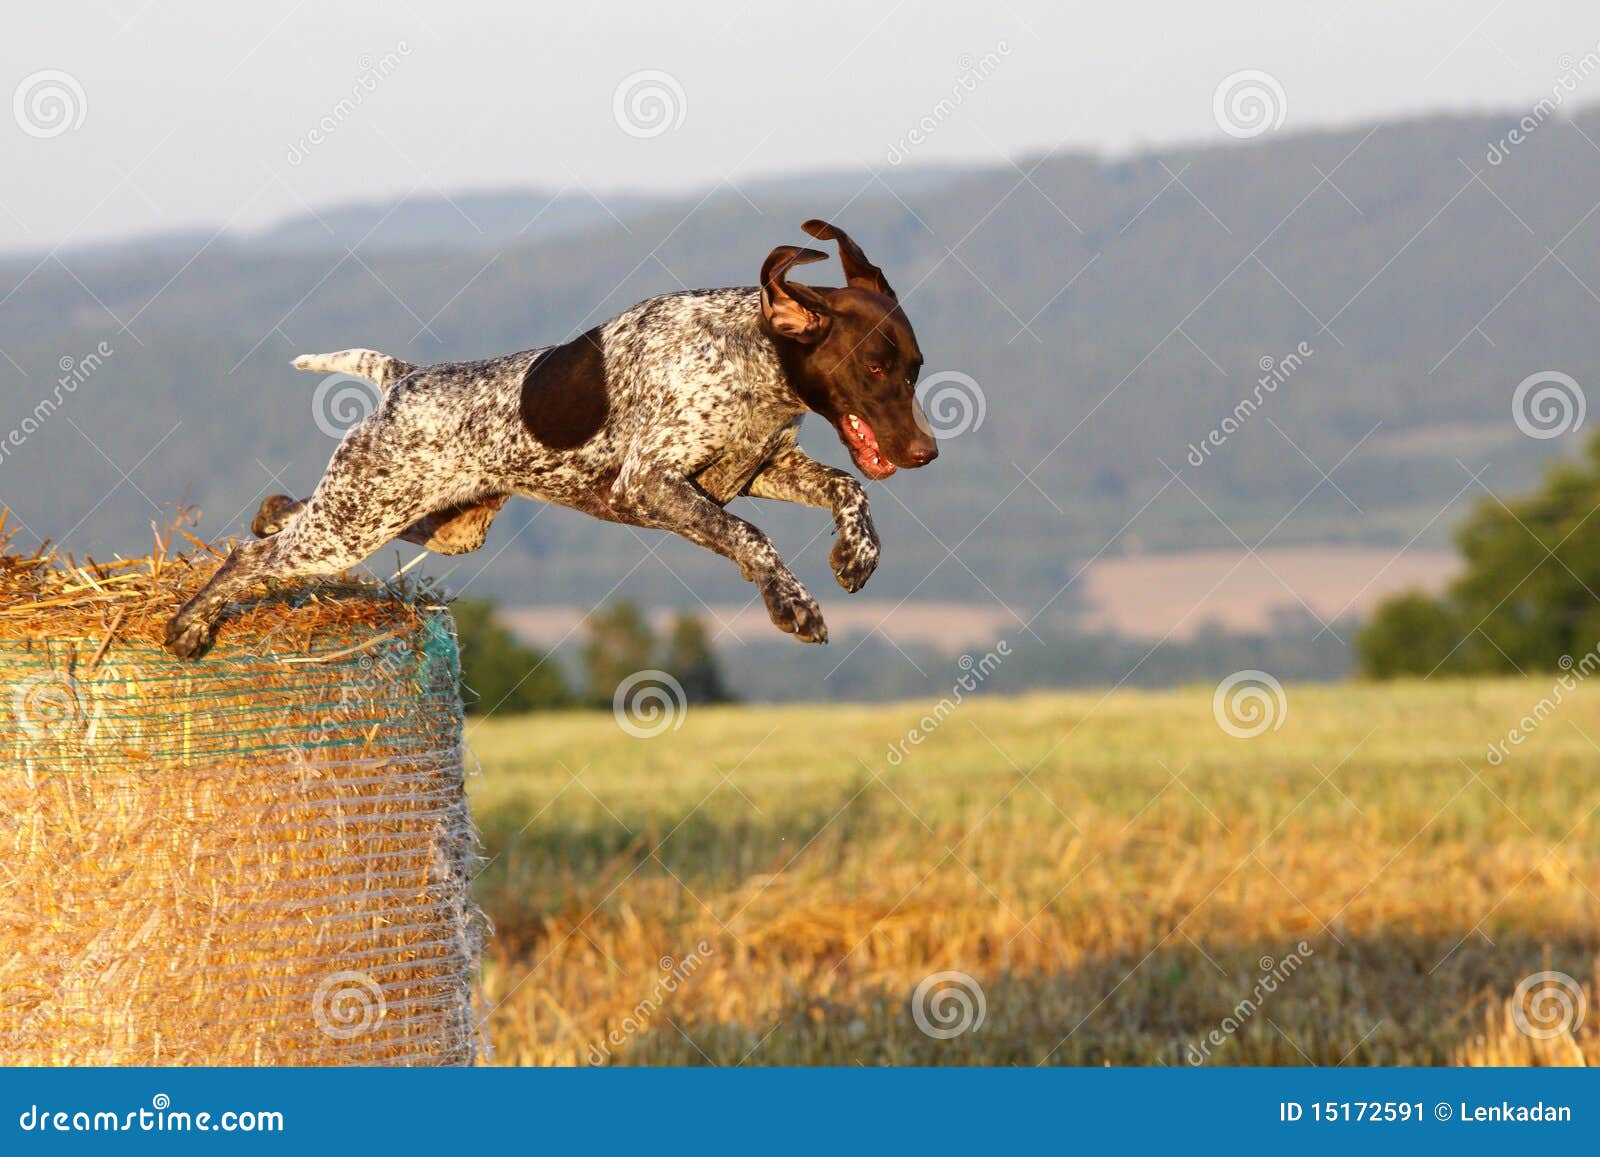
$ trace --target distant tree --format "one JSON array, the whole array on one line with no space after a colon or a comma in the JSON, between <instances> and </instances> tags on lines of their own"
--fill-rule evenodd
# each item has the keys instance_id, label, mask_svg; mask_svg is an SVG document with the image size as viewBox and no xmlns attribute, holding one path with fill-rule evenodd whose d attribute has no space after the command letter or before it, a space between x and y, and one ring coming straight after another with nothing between
<instances>
[{"instance_id":1,"label":"distant tree","mask_svg":"<svg viewBox=\"0 0 1600 1157\"><path fill-rule=\"evenodd\" d=\"M569 706L574 702L561 669L553 657L521 643L497 617L493 604L483 600L461 599L451 603L460 646L463 682L469 690L467 710L472 713L512 713Z\"/></svg>"},{"instance_id":2,"label":"distant tree","mask_svg":"<svg viewBox=\"0 0 1600 1157\"><path fill-rule=\"evenodd\" d=\"M1358 633L1356 647L1361 670L1368 676L1381 679L1410 675L1427 676L1443 663L1442 670L1459 670L1461 665L1451 653L1463 637L1458 622L1440 601L1418 590L1391 598L1380 606L1371 619Z\"/></svg>"},{"instance_id":3,"label":"distant tree","mask_svg":"<svg viewBox=\"0 0 1600 1157\"><path fill-rule=\"evenodd\" d=\"M1437 665L1454 672L1550 671L1600 646L1600 521L1592 517L1600 503L1600 440L1597 436L1580 462L1560 462L1549 470L1541 487L1530 495L1505 502L1492 496L1479 503L1456 536L1466 569L1440 600L1411 592L1383 604L1357 639L1362 671L1374 677L1429 672Z\"/></svg>"},{"instance_id":4,"label":"distant tree","mask_svg":"<svg viewBox=\"0 0 1600 1157\"><path fill-rule=\"evenodd\" d=\"M699 616L686 612L678 612L670 625L662 667L676 678L684 688L688 702L697 704L733 702L734 697L727 688L706 626Z\"/></svg>"},{"instance_id":5,"label":"distant tree","mask_svg":"<svg viewBox=\"0 0 1600 1157\"><path fill-rule=\"evenodd\" d=\"M587 637L581 653L587 699L595 705L610 705L617 687L630 675L656 666L656 640L643 614L634 603L620 601L593 613L588 620Z\"/></svg>"}]
</instances>

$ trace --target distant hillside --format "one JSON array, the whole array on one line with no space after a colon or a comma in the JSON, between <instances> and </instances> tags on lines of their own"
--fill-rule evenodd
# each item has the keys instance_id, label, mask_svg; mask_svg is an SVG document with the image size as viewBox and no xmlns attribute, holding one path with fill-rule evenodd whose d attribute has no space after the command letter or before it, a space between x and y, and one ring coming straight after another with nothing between
<instances>
[{"instance_id":1,"label":"distant hillside","mask_svg":"<svg viewBox=\"0 0 1600 1157\"><path fill-rule=\"evenodd\" d=\"M664 199L635 196L609 197L603 202L586 194L549 191L462 194L444 197L334 206L290 219L247 238L251 247L267 251L289 252L351 247L364 251L456 247L501 246L543 240L632 217L661 207Z\"/></svg>"},{"instance_id":2,"label":"distant hillside","mask_svg":"<svg viewBox=\"0 0 1600 1157\"><path fill-rule=\"evenodd\" d=\"M421 362L479 356L556 341L648 295L692 285L750 284L771 245L802 240L801 219L833 215L857 236L900 288L934 373L955 370L979 383L986 408L981 426L950 440L936 465L873 488L887 549L874 597L1006 601L1033 613L1095 553L1315 542L1440 546L1475 488L1469 469L1499 493L1525 487L1568 440L1525 438L1511 419L1512 390L1532 372L1559 369L1586 383L1600 362L1599 116L1578 125L1551 120L1497 166L1484 159L1514 118L1447 118L1148 155L1112 163L1076 155L928 178L777 183L675 199L618 198L603 208L564 202L548 236L507 231L528 206L519 194L474 199L481 236L440 202L399 208L381 246L345 252L387 207L321 212L333 231L322 245L315 220L200 248L190 239L0 267L0 495L35 532L95 554L144 546L156 503L187 497L204 505L206 534L241 530L262 492L309 490L334 444L312 420L314 380L287 368L293 352L370 344ZM482 555L429 565L517 604L591 602L611 588L654 603L739 602L751 593L727 564L675 542L524 503L508 507ZM841 597L826 574L826 516L767 508L758 513L819 592ZM83 360L103 340L114 351L16 446L2 444L58 385L63 359ZM1270 391L1257 387L1263 358L1280 363L1303 343L1312 352ZM820 457L844 462L830 432L813 428L806 437ZM1260 401L1230 433L1225 424L1249 395ZM1227 432L1221 445L1196 453L1212 430Z\"/></svg>"},{"instance_id":3,"label":"distant hillside","mask_svg":"<svg viewBox=\"0 0 1600 1157\"><path fill-rule=\"evenodd\" d=\"M684 214L688 204L663 196L588 192L567 187L560 190L522 190L468 193L336 206L300 215L239 240L250 248L279 253L351 247L364 253L435 248L506 248L616 225L656 212ZM780 189L790 196L814 196L828 203L841 203L861 187L861 175L827 173L757 182L742 187L746 196L761 197ZM957 174L941 170L914 170L894 174L893 187L900 196L953 182Z\"/></svg>"}]
</instances>

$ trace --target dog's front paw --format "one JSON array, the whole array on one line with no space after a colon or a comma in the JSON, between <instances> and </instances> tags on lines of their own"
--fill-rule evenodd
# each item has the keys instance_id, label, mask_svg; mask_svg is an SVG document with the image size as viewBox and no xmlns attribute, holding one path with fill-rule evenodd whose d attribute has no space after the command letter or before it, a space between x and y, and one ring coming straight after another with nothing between
<instances>
[{"instance_id":1,"label":"dog's front paw","mask_svg":"<svg viewBox=\"0 0 1600 1157\"><path fill-rule=\"evenodd\" d=\"M879 545L876 537L858 532L842 534L835 543L830 553L830 562L837 581L848 592L853 593L861 589L874 572L879 561Z\"/></svg>"},{"instance_id":2,"label":"dog's front paw","mask_svg":"<svg viewBox=\"0 0 1600 1157\"><path fill-rule=\"evenodd\" d=\"M168 623L163 644L175 657L192 660L201 657L211 646L215 637L215 627L200 620L183 621L182 616L176 616Z\"/></svg>"},{"instance_id":3,"label":"dog's front paw","mask_svg":"<svg viewBox=\"0 0 1600 1157\"><path fill-rule=\"evenodd\" d=\"M760 582L760 591L772 622L781 630L806 642L827 643L827 630L819 606L797 579L788 574L771 575Z\"/></svg>"}]
</instances>

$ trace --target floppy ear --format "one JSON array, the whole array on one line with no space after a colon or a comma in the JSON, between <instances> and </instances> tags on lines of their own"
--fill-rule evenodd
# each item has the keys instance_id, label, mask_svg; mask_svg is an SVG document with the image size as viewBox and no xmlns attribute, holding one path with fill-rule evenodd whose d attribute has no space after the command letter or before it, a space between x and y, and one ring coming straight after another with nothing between
<instances>
[{"instance_id":1,"label":"floppy ear","mask_svg":"<svg viewBox=\"0 0 1600 1157\"><path fill-rule=\"evenodd\" d=\"M897 300L897 296L887 281L881 269L870 262L860 247L842 230L820 219L810 219L801 226L807 234L822 240L835 240L839 246L841 262L848 284L853 287L873 291Z\"/></svg>"},{"instance_id":2,"label":"floppy ear","mask_svg":"<svg viewBox=\"0 0 1600 1157\"><path fill-rule=\"evenodd\" d=\"M777 334L807 344L814 343L823 337L832 321L823 297L809 286L786 282L786 274L790 266L826 260L828 255L816 250L791 246L779 246L770 253L761 270L761 302L763 318Z\"/></svg>"}]
</instances>

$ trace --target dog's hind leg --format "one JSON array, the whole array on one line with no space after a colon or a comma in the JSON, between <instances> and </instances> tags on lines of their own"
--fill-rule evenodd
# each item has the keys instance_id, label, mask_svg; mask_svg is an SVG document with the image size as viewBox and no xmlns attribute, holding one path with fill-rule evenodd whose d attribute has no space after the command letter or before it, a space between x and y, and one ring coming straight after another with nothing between
<instances>
[{"instance_id":1,"label":"dog's hind leg","mask_svg":"<svg viewBox=\"0 0 1600 1157\"><path fill-rule=\"evenodd\" d=\"M163 644L177 657L191 659L201 656L213 642L217 623L227 602L256 582L280 573L276 566L282 540L275 536L236 546L205 586L183 606L167 625Z\"/></svg>"},{"instance_id":2,"label":"dog's hind leg","mask_svg":"<svg viewBox=\"0 0 1600 1157\"><path fill-rule=\"evenodd\" d=\"M236 546L207 584L168 622L164 641L168 649L179 658L197 658L210 648L227 604L254 586L267 581L339 573L363 561L398 535L405 525L375 517L354 526L333 527L313 503L278 534Z\"/></svg>"},{"instance_id":3,"label":"dog's hind leg","mask_svg":"<svg viewBox=\"0 0 1600 1157\"><path fill-rule=\"evenodd\" d=\"M320 506L305 514L312 503L277 495L265 501L251 527L260 540L237 546L202 590L187 602L168 624L164 644L179 658L197 658L210 648L227 603L255 585L270 580L339 573L359 563L397 537L443 554L465 553L481 546L493 518L510 496L494 495L475 503L450 506L407 525L395 516L364 518L355 526L333 526Z\"/></svg>"},{"instance_id":4,"label":"dog's hind leg","mask_svg":"<svg viewBox=\"0 0 1600 1157\"><path fill-rule=\"evenodd\" d=\"M311 498L305 501L276 534L238 545L206 584L167 624L165 645L180 658L196 658L210 647L228 602L266 580L336 574L362 562L430 511L444 505L439 494L422 485L383 491L374 488L369 472L345 469L351 459L366 454L368 468L383 465L368 436L357 431L342 447Z\"/></svg>"}]
</instances>

